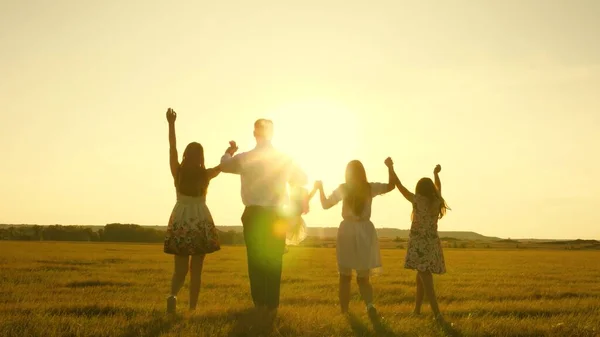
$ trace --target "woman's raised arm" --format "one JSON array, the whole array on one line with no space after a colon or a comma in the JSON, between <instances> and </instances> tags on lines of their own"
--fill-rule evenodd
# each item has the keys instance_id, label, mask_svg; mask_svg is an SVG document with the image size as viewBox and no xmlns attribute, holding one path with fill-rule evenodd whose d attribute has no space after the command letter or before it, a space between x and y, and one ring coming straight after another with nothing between
<instances>
[{"instance_id":1,"label":"woman's raised arm","mask_svg":"<svg viewBox=\"0 0 600 337\"><path fill-rule=\"evenodd\" d=\"M439 174L441 170L441 165L437 164L434 170L435 185L437 188L441 196L442 189L441 180L439 176Z\"/></svg>"},{"instance_id":2,"label":"woman's raised arm","mask_svg":"<svg viewBox=\"0 0 600 337\"><path fill-rule=\"evenodd\" d=\"M396 178L395 184L398 189L400 192L409 202L414 203L414 194L407 189L401 182L400 180L394 172L394 175Z\"/></svg>"},{"instance_id":3,"label":"woman's raised arm","mask_svg":"<svg viewBox=\"0 0 600 337\"><path fill-rule=\"evenodd\" d=\"M166 117L169 124L169 159L170 169L173 177L175 178L180 165L178 159L178 154L176 145L175 122L177 115L175 111L171 108L169 108L166 113Z\"/></svg>"}]
</instances>

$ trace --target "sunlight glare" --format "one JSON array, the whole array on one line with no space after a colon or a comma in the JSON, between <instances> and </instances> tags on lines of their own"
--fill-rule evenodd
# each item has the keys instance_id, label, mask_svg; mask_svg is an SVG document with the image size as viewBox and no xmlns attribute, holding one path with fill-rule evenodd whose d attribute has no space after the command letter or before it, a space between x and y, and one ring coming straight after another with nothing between
<instances>
[{"instance_id":1,"label":"sunlight glare","mask_svg":"<svg viewBox=\"0 0 600 337\"><path fill-rule=\"evenodd\" d=\"M345 165L357 152L360 141L361 134L358 130L358 120L355 112L338 102L324 101L306 101L293 103L278 107L272 112L271 117L274 122L275 128L274 142L278 148L292 156L308 174L310 186L316 180L323 180L326 185L332 186L343 182Z\"/></svg>"}]
</instances>

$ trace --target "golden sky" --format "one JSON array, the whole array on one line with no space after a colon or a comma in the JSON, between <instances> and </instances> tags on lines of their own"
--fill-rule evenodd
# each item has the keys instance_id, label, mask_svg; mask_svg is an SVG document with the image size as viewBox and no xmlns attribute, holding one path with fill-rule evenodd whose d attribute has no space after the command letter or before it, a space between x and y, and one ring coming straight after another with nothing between
<instances>
[{"instance_id":1,"label":"golden sky","mask_svg":"<svg viewBox=\"0 0 600 337\"><path fill-rule=\"evenodd\" d=\"M178 113L177 131L180 154L190 140L204 144L208 165L216 165L229 140L236 139L242 151L253 148L252 122L259 117L274 118L276 146L296 157L312 179L322 179L328 192L343 181L345 164L352 159L362 160L372 181L386 182L387 174L383 161L388 155L394 158L398 175L412 190L419 177L430 176L435 165L441 163L445 197L453 210L440 223L440 230L471 230L487 235L517 238L600 238L600 179L596 178L600 169L600 1L332 1L100 1L21 1L0 1L0 145L3 153L0 168L0 223L75 224L101 225L112 222L165 225L176 197L169 172L166 109L172 106ZM242 208L238 176L222 175L210 184L208 204L218 225L239 225ZM410 227L410 207L397 190L375 201L372 220L377 227ZM341 219L339 207L323 212L315 198L307 221L309 226L336 226Z\"/></svg>"}]
</instances>

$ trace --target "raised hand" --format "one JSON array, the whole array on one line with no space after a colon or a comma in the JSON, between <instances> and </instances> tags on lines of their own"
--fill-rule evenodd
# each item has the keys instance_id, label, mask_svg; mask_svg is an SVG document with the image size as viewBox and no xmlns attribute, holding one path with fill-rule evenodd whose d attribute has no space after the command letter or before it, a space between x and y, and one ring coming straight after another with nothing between
<instances>
[{"instance_id":1,"label":"raised hand","mask_svg":"<svg viewBox=\"0 0 600 337\"><path fill-rule=\"evenodd\" d=\"M317 190L321 190L323 189L323 185L322 181L318 180L314 182L314 189Z\"/></svg>"},{"instance_id":2,"label":"raised hand","mask_svg":"<svg viewBox=\"0 0 600 337\"><path fill-rule=\"evenodd\" d=\"M392 161L391 157L387 157L389 158L386 158L384 162L387 167L389 168L393 167L393 159Z\"/></svg>"},{"instance_id":3,"label":"raised hand","mask_svg":"<svg viewBox=\"0 0 600 337\"><path fill-rule=\"evenodd\" d=\"M230 154L232 157L238 149L238 147L235 141L230 141L229 143L229 147L226 151L226 153Z\"/></svg>"},{"instance_id":4,"label":"raised hand","mask_svg":"<svg viewBox=\"0 0 600 337\"><path fill-rule=\"evenodd\" d=\"M171 108L168 108L166 115L167 121L171 124L175 122L177 115L175 111Z\"/></svg>"},{"instance_id":5,"label":"raised hand","mask_svg":"<svg viewBox=\"0 0 600 337\"><path fill-rule=\"evenodd\" d=\"M438 163L434 169L434 174L436 175L441 171L441 167Z\"/></svg>"}]
</instances>

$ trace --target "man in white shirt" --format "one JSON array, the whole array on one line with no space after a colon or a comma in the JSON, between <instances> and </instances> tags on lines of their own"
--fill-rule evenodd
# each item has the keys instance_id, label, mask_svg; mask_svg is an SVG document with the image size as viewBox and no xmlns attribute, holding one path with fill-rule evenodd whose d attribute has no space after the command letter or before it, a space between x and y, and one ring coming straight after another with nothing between
<instances>
[{"instance_id":1,"label":"man in white shirt","mask_svg":"<svg viewBox=\"0 0 600 337\"><path fill-rule=\"evenodd\" d=\"M246 207L241 219L247 251L248 269L252 297L255 307L273 310L278 309L282 266L282 258L284 251L287 226L285 219L281 212L283 206L288 203L287 184L292 188L302 188L307 182L306 174L287 156L274 148L271 143L273 132L273 124L271 120L259 119L254 123L254 136L256 140L256 147L250 151L234 155L238 148L235 142L230 142L230 146L221 159L220 167L223 173L239 174L241 178L241 189L242 201Z\"/></svg>"}]
</instances>

